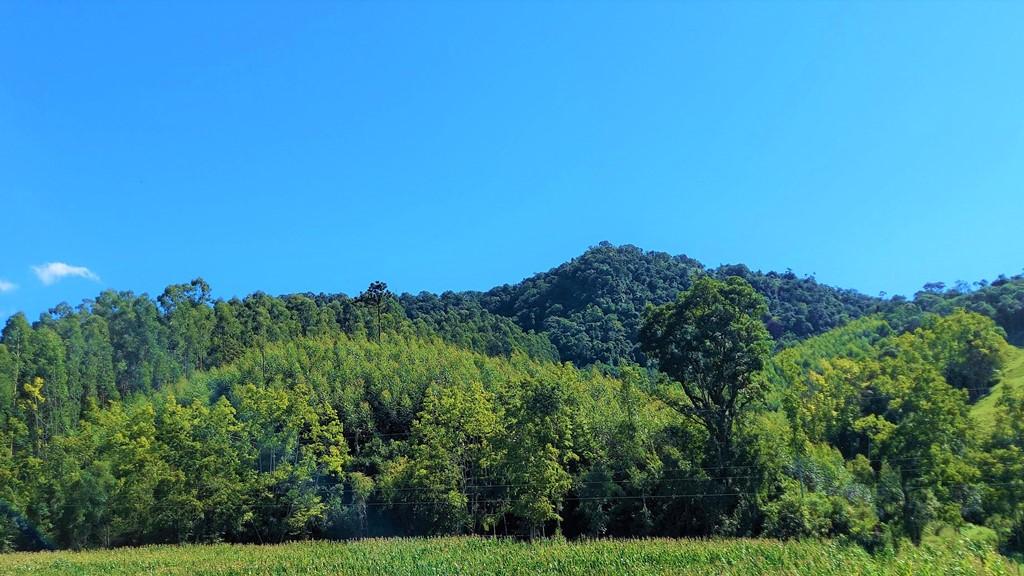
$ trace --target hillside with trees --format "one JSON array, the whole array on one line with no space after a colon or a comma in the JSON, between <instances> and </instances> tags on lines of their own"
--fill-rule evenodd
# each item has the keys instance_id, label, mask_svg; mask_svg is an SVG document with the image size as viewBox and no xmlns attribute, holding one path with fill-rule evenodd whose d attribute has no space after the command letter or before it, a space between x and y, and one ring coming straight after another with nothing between
<instances>
[{"instance_id":1,"label":"hillside with trees","mask_svg":"<svg viewBox=\"0 0 1024 576\"><path fill-rule=\"evenodd\" d=\"M524 330L546 333L563 358L582 366L594 362L613 363L623 358L642 363L646 361L638 342L638 332L647 304L660 305L672 301L679 292L687 289L695 278L704 275L720 278L739 275L768 300L765 320L771 335L781 344L819 334L853 319L878 310L884 303L879 299L821 284L812 277L799 277L791 272L755 272L742 265L726 265L712 270L688 256L646 251L631 245L616 246L603 242L578 257L547 272L537 274L516 284L498 287L477 296L488 311L513 319Z\"/></svg>"},{"instance_id":2,"label":"hillside with trees","mask_svg":"<svg viewBox=\"0 0 1024 576\"><path fill-rule=\"evenodd\" d=\"M0 336L0 549L83 548L182 542L277 542L294 539L403 535L491 534L530 537L745 536L843 538L876 553L923 540L943 529L983 530L1007 552L1024 550L1023 390L1000 383L1017 352L1005 339L1020 323L1020 277L965 291L927 290L912 301L874 299L787 274L760 274L735 266L709 271L690 259L603 244L547 274L485 293L394 295L378 282L358 296L311 294L215 299L204 280L169 286L157 298L110 290L76 307L61 304L31 323L20 313L9 318ZM977 427L972 420L982 402L992 426Z\"/></svg>"},{"instance_id":3,"label":"hillside with trees","mask_svg":"<svg viewBox=\"0 0 1024 576\"><path fill-rule=\"evenodd\" d=\"M647 361L639 346L638 333L647 305L661 305L671 301L702 274L722 279L735 275L744 279L766 298L768 307L763 319L778 349L825 332L860 317L882 312L902 317L901 327L910 327L923 312L947 314L961 307L993 318L1016 343L1024 340L1024 276L1001 276L990 283L983 280L971 285L961 281L948 288L942 282L931 282L910 301L902 297L887 299L819 283L813 276L799 276L792 272L757 272L741 264L709 268L687 256L648 251L629 245L617 246L603 242L566 263L512 285L506 285L481 293L466 293L488 311L514 320L523 330L546 334L557 349L561 358L582 366L596 362L614 363L623 358L643 364Z\"/></svg>"}]
</instances>

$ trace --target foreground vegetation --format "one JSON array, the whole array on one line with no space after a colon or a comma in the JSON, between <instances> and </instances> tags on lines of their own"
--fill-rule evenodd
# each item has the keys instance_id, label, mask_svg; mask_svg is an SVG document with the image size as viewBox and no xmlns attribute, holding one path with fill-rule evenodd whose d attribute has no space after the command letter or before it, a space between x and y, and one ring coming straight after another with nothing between
<instances>
[{"instance_id":1,"label":"foreground vegetation","mask_svg":"<svg viewBox=\"0 0 1024 576\"><path fill-rule=\"evenodd\" d=\"M872 556L857 546L813 541L783 543L765 540L724 540L542 541L530 543L474 538L364 540L350 543L306 542L264 546L248 545L163 546L84 552L26 553L0 555L0 574L111 576L148 573L165 575L342 574L348 576L388 574L392 576L454 574L479 575L542 574L561 575L687 575L691 574L819 576L897 575L910 576L949 575L1019 575L1019 567L990 550L965 540L905 547L893 555Z\"/></svg>"}]
</instances>

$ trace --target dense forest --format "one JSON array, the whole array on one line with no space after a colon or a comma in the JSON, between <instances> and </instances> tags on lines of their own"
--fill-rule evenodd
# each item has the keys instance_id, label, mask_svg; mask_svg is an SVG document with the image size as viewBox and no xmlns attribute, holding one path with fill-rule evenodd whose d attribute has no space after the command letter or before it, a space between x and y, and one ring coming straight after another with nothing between
<instances>
[{"instance_id":1,"label":"dense forest","mask_svg":"<svg viewBox=\"0 0 1024 576\"><path fill-rule=\"evenodd\" d=\"M688 288L694 278L705 274L720 278L738 276L747 281L768 300L769 308L765 321L770 332L780 345L825 332L850 320L878 310L887 304L880 299L820 284L812 277L799 277L790 271L775 273L754 272L742 265L726 265L710 270L694 259L657 252L647 252L633 246L615 246L602 242L580 256L545 273L537 274L515 285L507 285L473 296L490 312L513 319L524 330L547 334L563 359L582 366L596 362L615 363L623 359L643 363L645 359L636 339L647 304L659 305L672 301L678 293Z\"/></svg>"},{"instance_id":2,"label":"dense forest","mask_svg":"<svg viewBox=\"0 0 1024 576\"><path fill-rule=\"evenodd\" d=\"M32 323L21 313L9 318L0 337L0 550L99 547L169 542L269 542L316 537L479 533L527 537L733 535L846 538L874 552L913 542L942 527L984 526L1008 552L1024 550L1024 390L999 383L1024 331L1024 277L951 287L932 282L911 299L871 297L789 273L755 272L738 265L708 269L693 259L603 243L556 269L486 292L394 295L379 281L357 296L314 294L215 299L203 279L167 287L158 297L109 290L75 307L59 304ZM982 427L975 408L996 385L1002 392Z\"/></svg>"}]
</instances>

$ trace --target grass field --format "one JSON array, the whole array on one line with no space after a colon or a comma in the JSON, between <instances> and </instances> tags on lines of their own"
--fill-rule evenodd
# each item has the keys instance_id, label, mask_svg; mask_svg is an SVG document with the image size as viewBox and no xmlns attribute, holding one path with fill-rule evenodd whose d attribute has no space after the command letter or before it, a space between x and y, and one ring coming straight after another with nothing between
<instances>
[{"instance_id":1,"label":"grass field","mask_svg":"<svg viewBox=\"0 0 1024 576\"><path fill-rule=\"evenodd\" d=\"M262 546L250 545L164 546L81 552L16 553L0 556L0 574L121 576L130 574L175 575L335 574L340 575L470 575L531 574L600 575L604 574L669 575L725 574L730 575L915 575L1020 574L1020 568L988 549L961 539L917 547L907 546L894 556L873 557L857 547L828 542L780 542L761 540L657 540L568 542L548 541L531 543L473 538L367 540L349 543L307 542Z\"/></svg>"},{"instance_id":2,"label":"grass field","mask_svg":"<svg viewBox=\"0 0 1024 576\"><path fill-rule=\"evenodd\" d=\"M971 413L975 420L982 429L989 430L993 421L996 404L1006 389L1019 389L1024 387L1024 349L1016 347L1011 347L1003 369L1000 381L988 395L978 401L972 408Z\"/></svg>"}]
</instances>

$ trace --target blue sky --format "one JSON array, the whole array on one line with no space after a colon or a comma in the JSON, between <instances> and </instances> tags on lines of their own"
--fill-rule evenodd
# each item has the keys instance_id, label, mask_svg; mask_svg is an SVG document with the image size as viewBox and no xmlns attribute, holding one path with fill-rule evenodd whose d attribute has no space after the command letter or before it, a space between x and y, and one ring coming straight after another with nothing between
<instances>
[{"instance_id":1,"label":"blue sky","mask_svg":"<svg viewBox=\"0 0 1024 576\"><path fill-rule=\"evenodd\" d=\"M399 291L482 289L548 269L602 240L689 255L712 265L737 261L761 269L787 269L869 293L911 293L927 281L989 278L1022 270L1024 198L1024 3L730 3L452 2L448 3L2 2L0 14L0 318L21 308L32 318L63 299L74 303L107 287L159 293L164 285L202 275L222 298L252 292L357 291L379 278Z\"/></svg>"}]
</instances>

